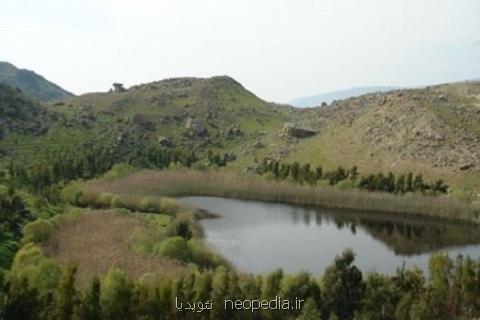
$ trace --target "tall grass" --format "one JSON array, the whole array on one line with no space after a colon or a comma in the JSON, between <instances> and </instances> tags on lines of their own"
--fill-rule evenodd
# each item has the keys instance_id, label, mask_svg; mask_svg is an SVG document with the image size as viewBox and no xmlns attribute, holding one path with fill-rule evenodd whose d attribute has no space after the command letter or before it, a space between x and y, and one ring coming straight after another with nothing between
<instances>
[{"instance_id":1,"label":"tall grass","mask_svg":"<svg viewBox=\"0 0 480 320\"><path fill-rule=\"evenodd\" d=\"M173 197L197 195L202 196L217 196L253 200L294 204L369 211L424 215L459 220L478 221L480 209L456 199L446 196L426 196L418 194L395 195L387 193L371 192L360 190L342 190L332 187L307 186L283 181L267 181L260 177L217 171L210 171L204 172L189 170L181 171L143 171L126 176L116 180L106 179L99 179L90 181L81 186L82 200L87 203L94 203L99 200L99 195L106 192L113 194L131 202L138 201L139 197L148 197L152 202L156 198L167 196Z\"/></svg>"}]
</instances>

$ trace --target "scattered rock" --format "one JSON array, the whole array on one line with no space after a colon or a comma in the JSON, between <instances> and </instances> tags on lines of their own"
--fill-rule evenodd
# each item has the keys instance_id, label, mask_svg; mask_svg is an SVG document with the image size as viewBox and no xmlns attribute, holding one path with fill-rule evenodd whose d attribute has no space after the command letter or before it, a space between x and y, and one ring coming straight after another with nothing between
<instances>
[{"instance_id":1,"label":"scattered rock","mask_svg":"<svg viewBox=\"0 0 480 320\"><path fill-rule=\"evenodd\" d=\"M459 169L462 171L466 171L474 167L474 164L470 163L465 164L461 165Z\"/></svg>"},{"instance_id":2,"label":"scattered rock","mask_svg":"<svg viewBox=\"0 0 480 320\"><path fill-rule=\"evenodd\" d=\"M185 129L188 130L193 131L193 133L197 136L203 136L207 134L207 130L205 126L202 121L189 117L185 126Z\"/></svg>"},{"instance_id":3,"label":"scattered rock","mask_svg":"<svg viewBox=\"0 0 480 320\"><path fill-rule=\"evenodd\" d=\"M282 135L287 136L298 138L305 138L314 136L317 132L312 130L303 128L296 126L292 123L291 123L286 122L284 126L282 131Z\"/></svg>"},{"instance_id":4,"label":"scattered rock","mask_svg":"<svg viewBox=\"0 0 480 320\"><path fill-rule=\"evenodd\" d=\"M264 144L260 141L256 141L253 146L253 147L257 149L262 148L264 148Z\"/></svg>"}]
</instances>

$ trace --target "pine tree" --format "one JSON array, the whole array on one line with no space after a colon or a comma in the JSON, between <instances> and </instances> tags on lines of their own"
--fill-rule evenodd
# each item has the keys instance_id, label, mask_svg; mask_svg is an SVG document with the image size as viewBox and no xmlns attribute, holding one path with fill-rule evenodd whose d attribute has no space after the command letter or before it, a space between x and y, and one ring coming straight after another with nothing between
<instances>
[{"instance_id":1,"label":"pine tree","mask_svg":"<svg viewBox=\"0 0 480 320\"><path fill-rule=\"evenodd\" d=\"M100 301L101 289L100 281L98 277L93 277L92 281L88 290L84 296L79 307L78 312L78 318L84 320L100 320L102 312L101 311Z\"/></svg>"},{"instance_id":2,"label":"pine tree","mask_svg":"<svg viewBox=\"0 0 480 320\"><path fill-rule=\"evenodd\" d=\"M68 320L72 318L74 310L76 306L77 302L77 293L75 287L75 277L77 269L75 265L70 265L63 273L60 280L56 294L55 298L56 310L56 318L60 320Z\"/></svg>"}]
</instances>

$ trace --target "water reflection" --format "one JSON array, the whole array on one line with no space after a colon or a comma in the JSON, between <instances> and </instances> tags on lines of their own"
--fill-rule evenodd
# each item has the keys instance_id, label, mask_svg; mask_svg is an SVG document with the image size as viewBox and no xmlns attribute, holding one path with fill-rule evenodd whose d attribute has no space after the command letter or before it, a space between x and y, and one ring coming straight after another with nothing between
<instances>
[{"instance_id":1,"label":"water reflection","mask_svg":"<svg viewBox=\"0 0 480 320\"><path fill-rule=\"evenodd\" d=\"M267 272L279 267L289 272L307 271L322 273L335 257L347 248L351 248L357 255L356 264L365 271L375 271L392 274L405 263L406 267L416 265L426 272L430 253L441 250L454 257L459 254L469 255L473 258L480 258L480 230L476 225L452 223L429 218L414 218L396 214L383 214L311 208L260 202L208 197L188 197L181 200L186 203L213 213L221 218L202 220L207 242L241 270L257 273Z\"/></svg>"},{"instance_id":2,"label":"water reflection","mask_svg":"<svg viewBox=\"0 0 480 320\"><path fill-rule=\"evenodd\" d=\"M354 236L357 232L357 228L361 228L376 239L384 243L397 254L408 256L442 250L451 247L455 247L476 244L480 244L480 231L478 227L472 224L455 222L423 217L415 217L398 214L375 213L355 212L343 210L331 210L319 209L303 210L303 212L299 212L298 208L292 208L291 214L294 222L297 223L302 220L306 226L310 226L312 220L315 221L316 226L321 226L322 222L328 224L334 224L338 230L349 230ZM298 219L299 214L303 216L303 219Z\"/></svg>"}]
</instances>

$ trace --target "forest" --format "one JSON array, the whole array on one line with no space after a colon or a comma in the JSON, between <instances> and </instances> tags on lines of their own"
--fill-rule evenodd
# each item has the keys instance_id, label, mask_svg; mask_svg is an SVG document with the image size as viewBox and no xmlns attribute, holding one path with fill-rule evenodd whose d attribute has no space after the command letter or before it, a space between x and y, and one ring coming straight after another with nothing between
<instances>
[{"instance_id":1,"label":"forest","mask_svg":"<svg viewBox=\"0 0 480 320\"><path fill-rule=\"evenodd\" d=\"M0 295L0 318L5 319L310 319L472 319L480 316L480 262L459 256L453 260L444 255L432 255L429 265L430 276L427 281L420 270L399 268L394 277L373 273L364 274L354 265L355 255L350 251L346 251L332 262L320 279L308 273L286 274L280 270L257 276L241 273L223 266L212 269L191 268L174 278L166 278L156 281L147 273L135 282L122 270L113 267L103 278L94 277L87 286L80 288L76 285L76 266L71 265L53 276L47 273L29 273L30 277L16 275L15 268L8 277L2 276ZM271 300L277 297L290 300L301 299L305 301L302 310L233 310L224 307L224 300L229 299L233 300L252 299ZM201 312L181 311L177 309L178 301L188 301L192 304L210 302L213 308Z\"/></svg>"}]
</instances>

